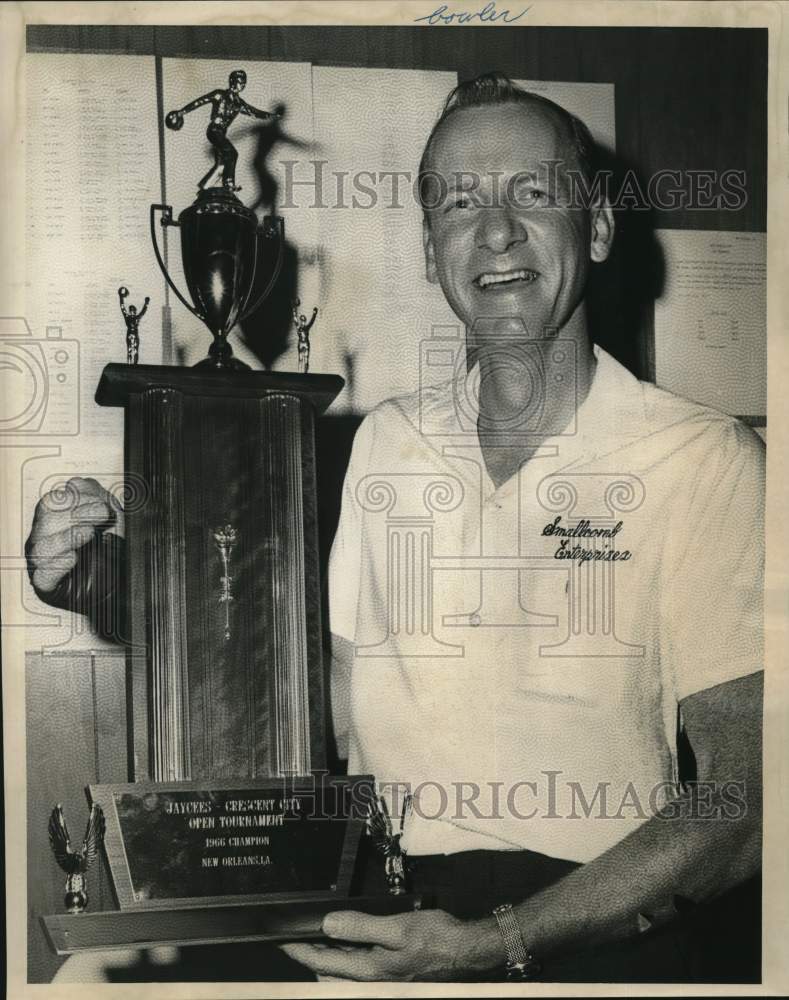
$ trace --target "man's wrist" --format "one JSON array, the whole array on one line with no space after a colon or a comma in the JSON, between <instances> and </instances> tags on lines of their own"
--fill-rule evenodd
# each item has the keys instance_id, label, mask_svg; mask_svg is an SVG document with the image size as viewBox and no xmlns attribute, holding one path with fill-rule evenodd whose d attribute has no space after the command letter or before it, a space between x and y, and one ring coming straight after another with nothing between
<instances>
[{"instance_id":1,"label":"man's wrist","mask_svg":"<svg viewBox=\"0 0 789 1000\"><path fill-rule=\"evenodd\" d=\"M532 980L538 977L541 971L541 965L525 942L521 929L520 923L511 903L504 903L496 907L493 911L507 956L506 967L507 980L524 981Z\"/></svg>"},{"instance_id":2,"label":"man's wrist","mask_svg":"<svg viewBox=\"0 0 789 1000\"><path fill-rule=\"evenodd\" d=\"M472 971L483 971L504 966L507 958L500 933L495 919L492 915L481 919L465 921L463 928L463 938L461 946L463 957L463 965Z\"/></svg>"}]
</instances>

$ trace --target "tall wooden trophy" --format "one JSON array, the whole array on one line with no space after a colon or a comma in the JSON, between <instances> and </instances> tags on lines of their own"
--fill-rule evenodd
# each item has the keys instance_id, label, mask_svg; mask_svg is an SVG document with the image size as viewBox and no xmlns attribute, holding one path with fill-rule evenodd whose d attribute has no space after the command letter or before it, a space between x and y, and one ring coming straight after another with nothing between
<instances>
[{"instance_id":1,"label":"tall wooden trophy","mask_svg":"<svg viewBox=\"0 0 789 1000\"><path fill-rule=\"evenodd\" d=\"M61 866L71 863L81 882L66 901L72 913L42 918L50 941L57 953L135 945L305 938L319 935L322 916L331 909L353 908L382 913L420 905L397 884L375 897L348 898L359 840L376 800L371 776L327 776L324 678L317 537L314 422L344 385L337 375L306 374L306 316L299 329L300 373L256 372L234 358L227 338L234 325L263 302L278 274L284 238L282 218L268 217L261 226L235 194L235 151L225 134L237 113L272 118L242 101L245 73L234 72L228 89L215 91L166 116L167 126L180 129L185 112L211 102L209 136L217 157L195 200L174 222L170 206L151 206L151 228L156 257L172 290L214 335L208 357L194 368L127 364L107 364L95 395L98 405L125 407L125 472L144 495L126 515L127 604L130 627L128 694L132 783L90 786L93 838L80 855L71 852L61 814L50 827ZM85 911L84 873L102 829L118 910L106 912ZM183 270L191 301L175 286L158 248L156 215L163 226L180 228ZM268 282L261 281L262 260L276 260Z\"/></svg>"}]
</instances>

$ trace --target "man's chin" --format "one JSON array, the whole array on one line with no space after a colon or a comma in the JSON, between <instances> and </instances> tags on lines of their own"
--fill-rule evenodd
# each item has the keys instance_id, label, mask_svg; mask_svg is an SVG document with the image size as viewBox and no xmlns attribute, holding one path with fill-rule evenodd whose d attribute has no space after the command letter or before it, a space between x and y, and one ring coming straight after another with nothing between
<instances>
[{"instance_id":1,"label":"man's chin","mask_svg":"<svg viewBox=\"0 0 789 1000\"><path fill-rule=\"evenodd\" d=\"M468 341L482 345L487 341L494 342L513 339L517 341L542 339L546 335L543 331L546 325L543 317L534 312L508 310L504 312L478 313L471 322L466 321Z\"/></svg>"}]
</instances>

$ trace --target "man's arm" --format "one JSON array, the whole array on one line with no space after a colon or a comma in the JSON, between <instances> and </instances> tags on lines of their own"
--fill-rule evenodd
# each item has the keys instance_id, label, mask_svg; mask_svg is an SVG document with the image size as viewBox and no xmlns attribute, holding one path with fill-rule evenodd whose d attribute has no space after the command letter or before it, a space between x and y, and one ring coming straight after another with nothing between
<instances>
[{"instance_id":1,"label":"man's arm","mask_svg":"<svg viewBox=\"0 0 789 1000\"><path fill-rule=\"evenodd\" d=\"M526 945L541 959L616 941L637 934L640 926L661 924L674 916L676 895L699 903L721 893L758 871L761 849L761 778L762 673L756 673L695 694L682 701L683 718L697 760L698 783L610 850L514 908ZM366 947L344 951L301 944L285 946L287 952L319 973L353 979L451 979L461 971L483 970L504 964L502 941L493 917L463 923L437 911L373 918L359 913L334 913L323 924L328 936L361 943ZM513 904L517 903L517 888L513 887Z\"/></svg>"},{"instance_id":2,"label":"man's arm","mask_svg":"<svg viewBox=\"0 0 789 1000\"><path fill-rule=\"evenodd\" d=\"M653 925L674 917L674 896L680 896L698 903L707 900L738 884L758 870L761 856L762 757L761 740L763 675L759 672L692 695L682 702L682 713L697 763L698 783L606 853L515 908L526 943L540 956L613 941L637 933L640 915Z\"/></svg>"},{"instance_id":3,"label":"man's arm","mask_svg":"<svg viewBox=\"0 0 789 1000\"><path fill-rule=\"evenodd\" d=\"M123 511L117 500L93 478L73 477L63 487L45 494L37 505L30 534L25 545L29 578L37 597L51 606L87 616L94 630L103 637L121 643L126 641L125 545Z\"/></svg>"}]
</instances>

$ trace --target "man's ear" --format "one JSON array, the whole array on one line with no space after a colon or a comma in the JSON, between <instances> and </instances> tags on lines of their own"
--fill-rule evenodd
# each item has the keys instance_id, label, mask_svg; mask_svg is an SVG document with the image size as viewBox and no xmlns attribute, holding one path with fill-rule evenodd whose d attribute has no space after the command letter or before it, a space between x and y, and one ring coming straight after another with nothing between
<instances>
[{"instance_id":1,"label":"man's ear","mask_svg":"<svg viewBox=\"0 0 789 1000\"><path fill-rule=\"evenodd\" d=\"M609 255L614 240L615 226L613 213L609 201L605 200L591 209L590 258L595 262L605 261Z\"/></svg>"},{"instance_id":2,"label":"man's ear","mask_svg":"<svg viewBox=\"0 0 789 1000\"><path fill-rule=\"evenodd\" d=\"M426 278L429 283L436 284L439 282L435 258L435 249L428 220L425 215L423 218L423 245L425 257Z\"/></svg>"}]
</instances>

